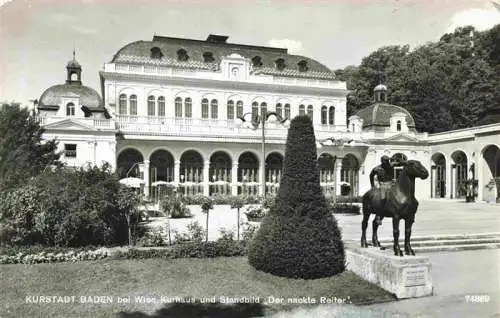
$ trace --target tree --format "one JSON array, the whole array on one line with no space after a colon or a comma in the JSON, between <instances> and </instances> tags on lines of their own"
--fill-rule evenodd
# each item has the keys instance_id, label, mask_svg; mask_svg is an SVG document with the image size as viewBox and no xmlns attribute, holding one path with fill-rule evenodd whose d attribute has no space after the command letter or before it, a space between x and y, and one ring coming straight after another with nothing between
<instances>
[{"instance_id":1,"label":"tree","mask_svg":"<svg viewBox=\"0 0 500 318\"><path fill-rule=\"evenodd\" d=\"M317 154L313 127L311 119L307 116L298 116L292 120L287 139L283 173L278 194L268 213L264 218L255 237L250 243L248 253L249 263L258 270L280 276L296 278L311 279L330 276L340 273L345 270L345 259L344 248L337 222L328 206L319 182L319 171L317 167Z\"/></svg>"},{"instance_id":2,"label":"tree","mask_svg":"<svg viewBox=\"0 0 500 318\"><path fill-rule=\"evenodd\" d=\"M51 165L60 165L59 160L60 154L56 152L58 143L54 140L43 140L42 136L44 131L32 112L25 108L21 108L19 104L13 103L11 104L5 104L0 107L0 187L5 188L10 188L18 184L23 183L27 178L35 176Z\"/></svg>"}]
</instances>

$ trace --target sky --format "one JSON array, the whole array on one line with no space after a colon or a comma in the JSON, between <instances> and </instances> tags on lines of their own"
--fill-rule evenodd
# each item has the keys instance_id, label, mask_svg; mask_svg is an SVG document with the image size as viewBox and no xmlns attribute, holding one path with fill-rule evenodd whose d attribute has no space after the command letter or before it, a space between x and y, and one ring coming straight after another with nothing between
<instances>
[{"instance_id":1,"label":"sky","mask_svg":"<svg viewBox=\"0 0 500 318\"><path fill-rule=\"evenodd\" d=\"M360 63L361 59L381 46L409 44L413 48L431 41L436 41L444 34L460 26L473 25L481 31L500 23L500 11L495 8L491 1L481 0L242 0L9 0L0 0L0 101L16 101L29 106L29 101L40 97L44 90L53 85L65 83L66 75L65 65L72 57L73 47L76 51L76 58L83 67L82 79L84 83L100 92L99 72L120 48L131 42L139 40L151 40L154 34L165 36L190 38L204 40L208 34L220 34L229 36L228 42L255 45L286 47L292 53L303 55L316 59L333 70Z\"/></svg>"}]
</instances>

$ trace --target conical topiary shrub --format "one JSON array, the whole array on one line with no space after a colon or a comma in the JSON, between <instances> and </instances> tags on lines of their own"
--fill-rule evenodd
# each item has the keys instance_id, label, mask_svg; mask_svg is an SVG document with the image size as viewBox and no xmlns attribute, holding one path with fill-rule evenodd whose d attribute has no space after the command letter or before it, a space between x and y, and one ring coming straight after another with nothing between
<instances>
[{"instance_id":1,"label":"conical topiary shrub","mask_svg":"<svg viewBox=\"0 0 500 318\"><path fill-rule=\"evenodd\" d=\"M311 119L307 116L298 116L292 120L288 133L283 171L277 198L267 215L263 219L259 230L249 246L248 253L249 263L258 270L285 277L311 279L331 276L342 272L345 268L345 259L344 248L339 229L331 211L328 207L320 185L319 171L317 167L317 157L315 137Z\"/></svg>"}]
</instances>

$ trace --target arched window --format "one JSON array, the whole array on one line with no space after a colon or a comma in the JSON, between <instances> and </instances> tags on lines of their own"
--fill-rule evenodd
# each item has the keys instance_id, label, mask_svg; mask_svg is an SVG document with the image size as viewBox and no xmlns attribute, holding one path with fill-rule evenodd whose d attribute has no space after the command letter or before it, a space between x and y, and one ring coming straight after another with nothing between
<instances>
[{"instance_id":1,"label":"arched window","mask_svg":"<svg viewBox=\"0 0 500 318\"><path fill-rule=\"evenodd\" d=\"M237 107L235 108L237 108L236 113L237 117L242 117L243 115L243 103L242 101L238 101L237 103Z\"/></svg>"},{"instance_id":2,"label":"arched window","mask_svg":"<svg viewBox=\"0 0 500 318\"><path fill-rule=\"evenodd\" d=\"M127 113L127 97L125 94L121 94L119 97L119 114L122 115L126 115Z\"/></svg>"},{"instance_id":3,"label":"arched window","mask_svg":"<svg viewBox=\"0 0 500 318\"><path fill-rule=\"evenodd\" d=\"M258 107L258 103L257 102L253 102L252 105L252 120L254 120L259 116L258 111L259 111Z\"/></svg>"},{"instance_id":4,"label":"arched window","mask_svg":"<svg viewBox=\"0 0 500 318\"><path fill-rule=\"evenodd\" d=\"M69 116L75 116L75 105L71 102L66 105L66 115Z\"/></svg>"},{"instance_id":5,"label":"arched window","mask_svg":"<svg viewBox=\"0 0 500 318\"><path fill-rule=\"evenodd\" d=\"M299 116L301 116L305 115L305 106L301 104L299 107Z\"/></svg>"},{"instance_id":6,"label":"arched window","mask_svg":"<svg viewBox=\"0 0 500 318\"><path fill-rule=\"evenodd\" d=\"M284 109L284 114L285 118L292 120L291 119L291 115L290 104L285 104Z\"/></svg>"},{"instance_id":7,"label":"arched window","mask_svg":"<svg viewBox=\"0 0 500 318\"><path fill-rule=\"evenodd\" d=\"M130 104L130 115L135 116L137 115L137 96L135 95L131 95L129 100Z\"/></svg>"},{"instance_id":8,"label":"arched window","mask_svg":"<svg viewBox=\"0 0 500 318\"><path fill-rule=\"evenodd\" d=\"M307 114L311 119L312 121L313 117L313 107L312 105L308 105L307 110Z\"/></svg>"},{"instance_id":9,"label":"arched window","mask_svg":"<svg viewBox=\"0 0 500 318\"><path fill-rule=\"evenodd\" d=\"M263 115L266 116L267 110L267 103L263 102L261 104L261 114L265 114Z\"/></svg>"},{"instance_id":10,"label":"arched window","mask_svg":"<svg viewBox=\"0 0 500 318\"><path fill-rule=\"evenodd\" d=\"M334 125L335 123L335 110L334 106L330 106L329 111L329 122L327 122L331 125Z\"/></svg>"},{"instance_id":11,"label":"arched window","mask_svg":"<svg viewBox=\"0 0 500 318\"><path fill-rule=\"evenodd\" d=\"M211 118L213 119L217 119L218 117L218 101L215 99L214 98L211 102Z\"/></svg>"},{"instance_id":12,"label":"arched window","mask_svg":"<svg viewBox=\"0 0 500 318\"><path fill-rule=\"evenodd\" d=\"M181 97L177 97L176 99L175 97L175 117L177 118L181 118L182 116L182 99Z\"/></svg>"},{"instance_id":13,"label":"arched window","mask_svg":"<svg viewBox=\"0 0 500 318\"><path fill-rule=\"evenodd\" d=\"M155 116L155 109L156 108L155 101L155 97L153 96L149 96L148 99L148 116Z\"/></svg>"},{"instance_id":14,"label":"arched window","mask_svg":"<svg viewBox=\"0 0 500 318\"><path fill-rule=\"evenodd\" d=\"M164 117L165 115L165 97L161 96L159 97L158 98L158 116Z\"/></svg>"},{"instance_id":15,"label":"arched window","mask_svg":"<svg viewBox=\"0 0 500 318\"><path fill-rule=\"evenodd\" d=\"M277 103L276 106L276 113L281 117L283 117L282 105L281 103Z\"/></svg>"},{"instance_id":16,"label":"arched window","mask_svg":"<svg viewBox=\"0 0 500 318\"><path fill-rule=\"evenodd\" d=\"M209 102L206 98L202 100L202 118L208 118L209 116Z\"/></svg>"},{"instance_id":17,"label":"arched window","mask_svg":"<svg viewBox=\"0 0 500 318\"><path fill-rule=\"evenodd\" d=\"M402 126L401 128L401 126L402 124L400 120L398 120L396 125L397 131L401 131Z\"/></svg>"},{"instance_id":18,"label":"arched window","mask_svg":"<svg viewBox=\"0 0 500 318\"><path fill-rule=\"evenodd\" d=\"M185 110L185 117L188 118L192 118L192 102L191 98L187 97L184 102Z\"/></svg>"},{"instance_id":19,"label":"arched window","mask_svg":"<svg viewBox=\"0 0 500 318\"><path fill-rule=\"evenodd\" d=\"M327 119L328 111L326 106L322 106L321 111L321 124L326 125L327 123Z\"/></svg>"},{"instance_id":20,"label":"arched window","mask_svg":"<svg viewBox=\"0 0 500 318\"><path fill-rule=\"evenodd\" d=\"M230 100L227 103L227 118L230 119L234 119L234 101Z\"/></svg>"}]
</instances>

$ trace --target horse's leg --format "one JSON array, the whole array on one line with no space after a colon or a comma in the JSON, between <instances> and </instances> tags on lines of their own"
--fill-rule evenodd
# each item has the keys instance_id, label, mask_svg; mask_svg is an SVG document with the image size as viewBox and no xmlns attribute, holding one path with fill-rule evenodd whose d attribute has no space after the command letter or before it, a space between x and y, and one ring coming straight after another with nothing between
<instances>
[{"instance_id":1,"label":"horse's leg","mask_svg":"<svg viewBox=\"0 0 500 318\"><path fill-rule=\"evenodd\" d=\"M370 216L370 210L369 210L367 205L364 204L363 207L363 214L362 227L361 246L365 248L369 246L368 245L366 238L366 230L368 225L368 221Z\"/></svg>"},{"instance_id":2,"label":"horse's leg","mask_svg":"<svg viewBox=\"0 0 500 318\"><path fill-rule=\"evenodd\" d=\"M405 254L408 255L415 255L415 253L411 247L410 241L411 239L411 232L412 226L414 222L414 215L410 215L405 218L405 241L404 246Z\"/></svg>"},{"instance_id":3,"label":"horse's leg","mask_svg":"<svg viewBox=\"0 0 500 318\"><path fill-rule=\"evenodd\" d=\"M400 216L398 215L394 215L392 220L393 222L393 237L394 241L393 245L394 251L396 256L403 256L403 253L400 248L399 243L399 230Z\"/></svg>"},{"instance_id":4,"label":"horse's leg","mask_svg":"<svg viewBox=\"0 0 500 318\"><path fill-rule=\"evenodd\" d=\"M372 226L373 231L372 238L372 242L374 247L380 247L381 250L385 249L385 247L382 247L378 239L378 228L382 223L383 216L381 216L377 215L373 221Z\"/></svg>"}]
</instances>

